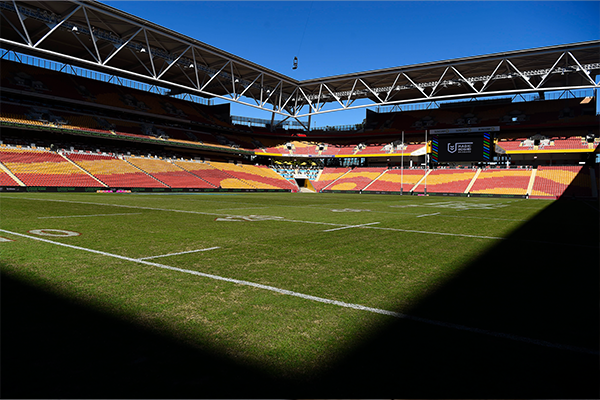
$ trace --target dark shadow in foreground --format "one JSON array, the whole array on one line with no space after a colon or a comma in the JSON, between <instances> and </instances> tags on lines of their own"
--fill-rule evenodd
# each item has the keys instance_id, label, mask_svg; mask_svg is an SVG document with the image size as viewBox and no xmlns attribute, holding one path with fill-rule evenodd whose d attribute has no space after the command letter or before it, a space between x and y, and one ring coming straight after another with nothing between
<instances>
[{"instance_id":1,"label":"dark shadow in foreground","mask_svg":"<svg viewBox=\"0 0 600 400\"><path fill-rule=\"evenodd\" d=\"M269 376L233 361L225 355L219 356L183 344L175 340L30 285L3 273L2 280L2 398L228 398L276 397L287 398L599 398L599 355L545 346L390 317L390 323L370 335L369 339L349 351L336 367L317 378L299 382ZM583 202L560 201L554 203L479 259L474 260L458 275L406 314L598 351L599 324L598 303L598 212ZM544 240L568 245L547 244Z\"/></svg>"},{"instance_id":2,"label":"dark shadow in foreground","mask_svg":"<svg viewBox=\"0 0 600 400\"><path fill-rule=\"evenodd\" d=\"M359 346L355 347L337 367L318 382L326 389L323 398L341 394L354 397L457 398L600 398L599 329L599 217L596 204L582 201L556 201L509 236L508 240L500 241L481 257L473 261L435 293L422 300L407 314L444 322L483 329L500 334L510 334L537 340L540 345L503 337L470 332L404 320L397 320L384 327ZM566 345L583 348L581 352L558 348L552 345Z\"/></svg>"}]
</instances>

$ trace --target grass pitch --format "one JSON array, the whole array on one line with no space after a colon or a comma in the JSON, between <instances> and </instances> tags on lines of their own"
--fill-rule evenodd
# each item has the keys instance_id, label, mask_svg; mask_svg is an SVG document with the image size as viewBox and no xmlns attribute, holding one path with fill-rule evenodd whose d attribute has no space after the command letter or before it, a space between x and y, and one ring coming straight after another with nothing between
<instances>
[{"instance_id":1,"label":"grass pitch","mask_svg":"<svg viewBox=\"0 0 600 400\"><path fill-rule=\"evenodd\" d=\"M3 345L12 347L3 357L3 396L14 397L235 397L245 396L296 397L539 397L590 398L598 396L598 206L595 202L370 195L269 193L181 195L109 194L23 194L0 194L0 228L3 282ZM25 383L33 376L44 384L35 386Z\"/></svg>"}]
</instances>

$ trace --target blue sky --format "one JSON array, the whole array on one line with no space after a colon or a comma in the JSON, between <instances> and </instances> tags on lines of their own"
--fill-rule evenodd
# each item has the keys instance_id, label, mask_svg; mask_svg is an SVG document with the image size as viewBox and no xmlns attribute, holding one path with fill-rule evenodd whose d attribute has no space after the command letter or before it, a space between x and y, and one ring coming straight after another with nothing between
<instances>
[{"instance_id":1,"label":"blue sky","mask_svg":"<svg viewBox=\"0 0 600 400\"><path fill-rule=\"evenodd\" d=\"M104 3L181 33L299 80L485 54L600 39L600 1L535 1L531 2L513 1L419 1L258 1L102 1ZM365 108L359 110L336 112L313 117L313 126L352 124L361 122L365 116ZM232 105L232 114L260 118L270 118L269 114L248 107ZM292 62L296 55L299 60L298 70L292 70Z\"/></svg>"}]
</instances>

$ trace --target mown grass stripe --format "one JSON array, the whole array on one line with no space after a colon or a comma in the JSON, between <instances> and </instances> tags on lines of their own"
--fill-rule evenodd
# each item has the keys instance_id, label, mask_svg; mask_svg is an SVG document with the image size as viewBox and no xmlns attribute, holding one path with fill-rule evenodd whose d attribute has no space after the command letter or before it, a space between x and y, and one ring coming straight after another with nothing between
<instances>
[{"instance_id":1,"label":"mown grass stripe","mask_svg":"<svg viewBox=\"0 0 600 400\"><path fill-rule=\"evenodd\" d=\"M106 252L63 243L1 229L0 232L51 244L106 256L160 268L232 283L253 287L317 302L334 305L346 308L370 312L413 321L446 328L480 334L488 336L516 341L551 348L593 355L600 355L600 351L581 347L561 344L510 334L498 332L435 320L413 316L397 312L329 299L313 296L275 287L242 280L234 279L166 265L123 256Z\"/></svg>"},{"instance_id":2,"label":"mown grass stripe","mask_svg":"<svg viewBox=\"0 0 600 400\"><path fill-rule=\"evenodd\" d=\"M360 226L360 228L367 229L375 229L411 233L472 238L495 240L509 240L521 242L546 244L590 248L598 249L600 246L596 246L570 243L563 243L526 239L510 239L503 237L464 234L445 232L426 231L395 228L389 228L369 226ZM53 199L42 199L24 198L5 196L1 198L23 199L27 200L46 201L60 202L101 206L110 206L127 208L142 209L156 211L162 211L193 214L214 216L221 217L245 218L248 216L242 215L236 215L186 210L168 209L152 207L137 206L117 204L73 201ZM344 227L350 225L346 224L321 222L317 221L294 220L277 217L279 219L269 219L269 221L273 221L290 222L321 225L338 226Z\"/></svg>"}]
</instances>

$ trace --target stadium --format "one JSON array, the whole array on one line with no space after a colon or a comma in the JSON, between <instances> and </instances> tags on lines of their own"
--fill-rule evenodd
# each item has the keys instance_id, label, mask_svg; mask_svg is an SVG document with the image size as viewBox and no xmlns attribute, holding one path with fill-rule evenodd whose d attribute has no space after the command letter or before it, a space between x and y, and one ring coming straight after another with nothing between
<instances>
[{"instance_id":1,"label":"stadium","mask_svg":"<svg viewBox=\"0 0 600 400\"><path fill-rule=\"evenodd\" d=\"M100 2L64 1L1 1L0 48L0 235L3 305L2 396L9 398L255 398L599 398L599 319L598 308L600 137L597 97L600 56L600 40L532 48L310 79L299 80ZM363 122L316 128L311 120L325 114L359 109L365 111ZM232 104L271 114L269 119L232 115Z\"/></svg>"}]
</instances>

